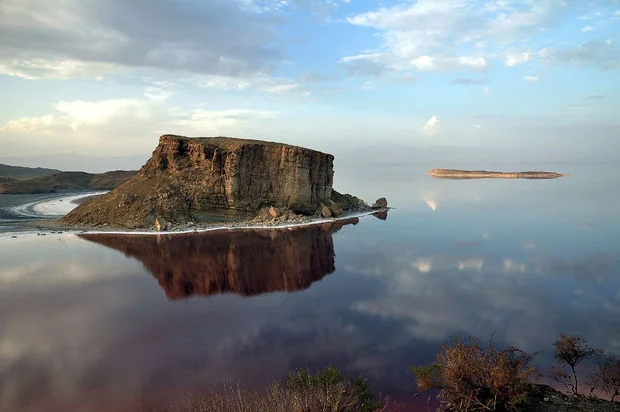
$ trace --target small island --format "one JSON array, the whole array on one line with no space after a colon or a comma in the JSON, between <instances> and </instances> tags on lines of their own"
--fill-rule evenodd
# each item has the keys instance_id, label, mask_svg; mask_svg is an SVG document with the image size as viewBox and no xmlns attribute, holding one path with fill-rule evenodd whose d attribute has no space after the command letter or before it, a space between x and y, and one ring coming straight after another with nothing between
<instances>
[{"instance_id":1,"label":"small island","mask_svg":"<svg viewBox=\"0 0 620 412\"><path fill-rule=\"evenodd\" d=\"M507 172L474 170L444 169L431 169L428 173L435 178L446 179L468 179L491 178L518 179L555 179L567 175L553 172L537 171Z\"/></svg>"},{"instance_id":2,"label":"small island","mask_svg":"<svg viewBox=\"0 0 620 412\"><path fill-rule=\"evenodd\" d=\"M225 137L205 137L195 138L173 135L163 135L149 160L133 177L110 192L93 198L81 204L61 220L63 225L78 228L140 229L163 231L208 228L214 226L256 225L271 226L285 224L306 224L316 220L350 216L355 213L387 210L387 200L381 197L372 206L357 197L333 190L333 155L306 148L273 142Z\"/></svg>"}]
</instances>

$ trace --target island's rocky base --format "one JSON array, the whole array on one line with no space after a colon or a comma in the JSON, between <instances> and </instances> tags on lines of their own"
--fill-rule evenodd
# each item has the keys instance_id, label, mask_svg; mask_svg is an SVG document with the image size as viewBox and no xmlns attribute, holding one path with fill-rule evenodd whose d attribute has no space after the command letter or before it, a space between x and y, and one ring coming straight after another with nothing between
<instances>
[{"instance_id":1,"label":"island's rocky base","mask_svg":"<svg viewBox=\"0 0 620 412\"><path fill-rule=\"evenodd\" d=\"M448 169L431 169L428 173L435 178L450 179L470 179L487 178L524 179L553 179L565 176L567 175L553 172L535 171L511 172L485 171L479 170L472 171L468 170Z\"/></svg>"},{"instance_id":2,"label":"island's rocky base","mask_svg":"<svg viewBox=\"0 0 620 412\"><path fill-rule=\"evenodd\" d=\"M206 138L190 138L172 135L163 135L151 158L134 177L114 190L83 203L63 218L61 223L73 227L169 230L179 226L208 225L221 222L270 223L304 223L304 219L310 216L329 218L357 212L362 212L387 208L387 201L382 197L372 207L355 196L339 193L332 189L333 177L333 155L305 148L270 142L222 137Z\"/></svg>"}]
</instances>

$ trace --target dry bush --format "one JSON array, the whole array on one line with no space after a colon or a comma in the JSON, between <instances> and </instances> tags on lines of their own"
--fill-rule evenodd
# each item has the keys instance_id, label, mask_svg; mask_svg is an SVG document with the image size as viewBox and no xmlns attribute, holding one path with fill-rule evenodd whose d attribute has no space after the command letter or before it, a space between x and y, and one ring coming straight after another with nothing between
<instances>
[{"instance_id":1,"label":"dry bush","mask_svg":"<svg viewBox=\"0 0 620 412\"><path fill-rule=\"evenodd\" d=\"M590 392L592 393L594 389L599 389L611 395L611 403L615 401L616 396L620 395L620 359L613 356L607 356L603 357L600 357L596 364L596 367L594 371L590 376L589 382L592 386L592 390Z\"/></svg>"},{"instance_id":2,"label":"dry bush","mask_svg":"<svg viewBox=\"0 0 620 412\"><path fill-rule=\"evenodd\" d=\"M470 337L468 342L463 342L457 338L452 346L444 346L434 365L412 369L420 390L438 389L442 406L445 410L468 411L487 411L516 410L518 405L526 396L530 387L530 380L537 372L529 364L533 356L513 347L503 350L498 350L493 347L491 341L483 350L475 338Z\"/></svg>"},{"instance_id":3,"label":"dry bush","mask_svg":"<svg viewBox=\"0 0 620 412\"><path fill-rule=\"evenodd\" d=\"M281 412L334 412L383 411L394 410L387 400L377 400L370 393L364 380L360 377L353 381L346 380L338 369L331 367L321 372L311 373L306 370L298 370L290 373L285 384L273 380L266 389L257 391L240 386L230 385L222 389L204 395L194 396L187 396L183 402L170 406L167 410L171 412L181 411L188 412L262 412L266 411Z\"/></svg>"},{"instance_id":4,"label":"dry bush","mask_svg":"<svg viewBox=\"0 0 620 412\"><path fill-rule=\"evenodd\" d=\"M554 342L555 353L554 354L559 367L552 370L552 375L555 380L563 384L566 388L570 390L573 395L579 395L579 389L577 371L577 366L586 361L599 355L603 352L589 346L581 336L569 336L561 334L559 339Z\"/></svg>"}]
</instances>

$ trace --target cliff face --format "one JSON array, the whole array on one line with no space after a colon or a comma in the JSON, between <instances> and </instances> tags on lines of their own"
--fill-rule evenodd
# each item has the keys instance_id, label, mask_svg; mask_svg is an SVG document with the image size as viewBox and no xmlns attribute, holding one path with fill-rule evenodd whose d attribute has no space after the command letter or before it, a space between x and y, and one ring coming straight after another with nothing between
<instances>
[{"instance_id":1,"label":"cliff face","mask_svg":"<svg viewBox=\"0 0 620 412\"><path fill-rule=\"evenodd\" d=\"M298 213L311 214L331 197L333 177L333 156L309 149L277 143L221 137L209 138L190 138L164 134L152 156L135 177L108 194L93 199L79 206L63 219L65 223L73 225L100 226L106 225L130 228L153 227L156 217L177 223L184 223L192 220L217 216L234 216L247 217L255 215L260 208L267 206L286 208Z\"/></svg>"},{"instance_id":2,"label":"cliff face","mask_svg":"<svg viewBox=\"0 0 620 412\"><path fill-rule=\"evenodd\" d=\"M139 235L83 234L80 237L123 252L128 256L140 260L146 269L150 271L164 290L168 298L173 300L196 295L209 295L230 292L247 296L276 291L294 291L304 289L335 270L334 261L334 247L332 234L346 224L357 223L357 219L295 229L229 231L181 235Z\"/></svg>"}]
</instances>

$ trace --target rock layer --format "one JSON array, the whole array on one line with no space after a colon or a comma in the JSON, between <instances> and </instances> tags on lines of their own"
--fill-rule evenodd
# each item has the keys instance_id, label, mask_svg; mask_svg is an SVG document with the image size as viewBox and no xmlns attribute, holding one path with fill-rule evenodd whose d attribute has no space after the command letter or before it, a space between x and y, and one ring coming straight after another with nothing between
<instances>
[{"instance_id":1,"label":"rock layer","mask_svg":"<svg viewBox=\"0 0 620 412\"><path fill-rule=\"evenodd\" d=\"M357 224L358 218L291 230L286 229L226 231L176 235L141 235L81 234L82 238L113 248L141 261L146 269L151 272L170 299L179 299L195 295L209 295L230 292L247 296L276 291L294 291L304 289L335 270L334 261L334 247L332 234L346 224Z\"/></svg>"},{"instance_id":2,"label":"rock layer","mask_svg":"<svg viewBox=\"0 0 620 412\"><path fill-rule=\"evenodd\" d=\"M234 217L250 217L266 206L286 208L296 213L313 214L331 199L333 176L333 156L313 150L279 143L221 137L207 138L190 138L172 135L163 135L152 156L135 177L108 194L93 199L81 205L62 219L65 224L77 226L111 226L128 228L153 227L157 218L176 223Z\"/></svg>"}]
</instances>

